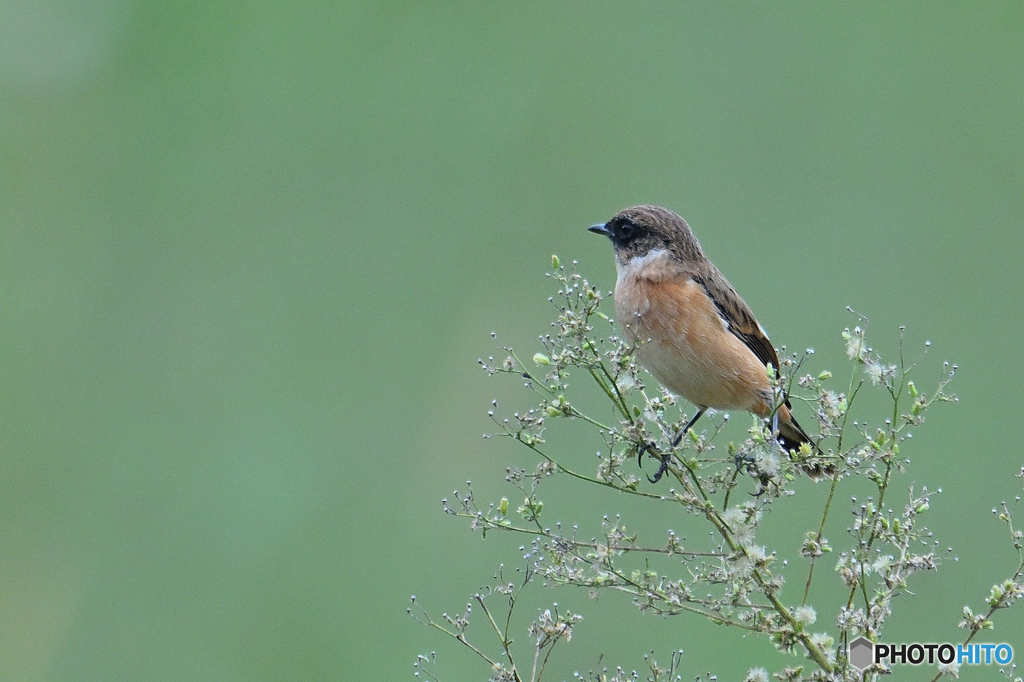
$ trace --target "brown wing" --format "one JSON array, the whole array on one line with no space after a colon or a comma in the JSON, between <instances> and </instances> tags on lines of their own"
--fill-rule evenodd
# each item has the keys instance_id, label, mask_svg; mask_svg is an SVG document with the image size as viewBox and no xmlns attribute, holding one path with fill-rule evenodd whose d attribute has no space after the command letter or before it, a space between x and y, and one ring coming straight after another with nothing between
<instances>
[{"instance_id":1,"label":"brown wing","mask_svg":"<svg viewBox=\"0 0 1024 682\"><path fill-rule=\"evenodd\" d=\"M691 278L702 287L712 301L730 331L746 345L762 363L773 365L777 378L781 367L776 351L758 323L747 305L721 273L710 263L699 272L691 272ZM786 450L796 450L803 442L814 443L791 414L792 405L787 397L780 411L779 436ZM813 464L801 467L812 479L819 480L824 476L832 477L836 470L834 465ZM820 456L822 451L814 446Z\"/></svg>"},{"instance_id":2,"label":"brown wing","mask_svg":"<svg viewBox=\"0 0 1024 682\"><path fill-rule=\"evenodd\" d=\"M780 365L776 351L756 320L747 305L731 285L713 265L701 272L691 274L691 278L702 287L714 303L720 315L726 323L729 331L742 341L766 367L771 363L778 377Z\"/></svg>"}]
</instances>

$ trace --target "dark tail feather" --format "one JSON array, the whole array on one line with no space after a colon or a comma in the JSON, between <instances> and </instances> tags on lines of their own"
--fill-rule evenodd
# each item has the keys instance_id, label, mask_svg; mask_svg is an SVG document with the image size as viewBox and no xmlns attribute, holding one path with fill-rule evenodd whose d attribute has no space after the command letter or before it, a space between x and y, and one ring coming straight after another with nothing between
<instances>
[{"instance_id":1,"label":"dark tail feather","mask_svg":"<svg viewBox=\"0 0 1024 682\"><path fill-rule=\"evenodd\" d=\"M813 452L804 460L796 462L797 466L813 480L818 481L824 478L833 478L837 472L834 464L822 460L826 456L812 441L792 415L787 406L781 406L778 413L779 440L783 447L789 452L792 459L798 453L802 444L809 443Z\"/></svg>"}]
</instances>

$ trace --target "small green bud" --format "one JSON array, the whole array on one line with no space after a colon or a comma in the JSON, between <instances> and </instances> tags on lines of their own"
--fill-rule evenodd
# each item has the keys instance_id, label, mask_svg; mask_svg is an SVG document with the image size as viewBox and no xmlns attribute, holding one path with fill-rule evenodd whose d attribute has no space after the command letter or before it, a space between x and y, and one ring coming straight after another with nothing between
<instances>
[{"instance_id":1,"label":"small green bud","mask_svg":"<svg viewBox=\"0 0 1024 682\"><path fill-rule=\"evenodd\" d=\"M503 497L500 501L499 506L499 512L501 516L507 515L508 507L509 502L507 498Z\"/></svg>"},{"instance_id":2,"label":"small green bud","mask_svg":"<svg viewBox=\"0 0 1024 682\"><path fill-rule=\"evenodd\" d=\"M560 261L558 257L559 256L552 254L551 259L552 267L556 269L560 269Z\"/></svg>"},{"instance_id":3,"label":"small green bud","mask_svg":"<svg viewBox=\"0 0 1024 682\"><path fill-rule=\"evenodd\" d=\"M537 352L533 357L533 361L538 365L543 366L551 365L550 360L545 354Z\"/></svg>"},{"instance_id":4,"label":"small green bud","mask_svg":"<svg viewBox=\"0 0 1024 682\"><path fill-rule=\"evenodd\" d=\"M821 381L827 380L831 378L832 377L832 373L830 371L826 370L824 371L823 371L818 375L818 379Z\"/></svg>"},{"instance_id":5,"label":"small green bud","mask_svg":"<svg viewBox=\"0 0 1024 682\"><path fill-rule=\"evenodd\" d=\"M916 398L919 393L914 384L913 381L908 381L908 389L909 393L912 398Z\"/></svg>"},{"instance_id":6,"label":"small green bud","mask_svg":"<svg viewBox=\"0 0 1024 682\"><path fill-rule=\"evenodd\" d=\"M699 437L697 433L693 430L691 429L692 430L688 431L688 435L691 441L695 444L699 442Z\"/></svg>"}]
</instances>

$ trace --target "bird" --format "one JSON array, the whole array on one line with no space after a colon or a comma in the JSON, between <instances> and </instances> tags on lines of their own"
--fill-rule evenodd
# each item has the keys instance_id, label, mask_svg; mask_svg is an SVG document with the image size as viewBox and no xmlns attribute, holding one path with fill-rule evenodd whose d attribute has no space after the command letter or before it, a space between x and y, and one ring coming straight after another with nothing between
<instances>
[{"instance_id":1,"label":"bird","mask_svg":"<svg viewBox=\"0 0 1024 682\"><path fill-rule=\"evenodd\" d=\"M588 230L609 237L614 247L617 276L614 293L616 315L626 342L635 346L635 357L666 389L692 403L698 410L672 442L674 448L707 409L748 411L764 419L771 419L781 446L791 453L806 443L820 454L810 437L794 417L788 396L777 406L767 367L778 377L780 368L777 352L746 302L705 254L688 223L676 213L660 206L640 205L620 211L608 221L590 226ZM801 469L816 481L834 474L834 467L815 461L800 462ZM663 457L661 468L652 481L657 481L667 468L668 458Z\"/></svg>"}]
</instances>

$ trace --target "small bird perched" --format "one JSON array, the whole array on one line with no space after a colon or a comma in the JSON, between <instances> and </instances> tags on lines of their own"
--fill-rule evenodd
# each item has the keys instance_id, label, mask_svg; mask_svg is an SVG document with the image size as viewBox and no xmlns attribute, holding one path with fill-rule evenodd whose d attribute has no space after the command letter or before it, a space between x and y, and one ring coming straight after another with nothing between
<instances>
[{"instance_id":1,"label":"small bird perched","mask_svg":"<svg viewBox=\"0 0 1024 682\"><path fill-rule=\"evenodd\" d=\"M697 406L697 412L676 438L673 447L708 408L727 410L742 409L764 418L773 417L782 446L790 451L812 441L793 416L788 398L776 409L766 367L771 364L777 377L780 366L778 356L766 333L738 293L706 256L686 221L670 210L655 206L643 205L623 210L606 223L591 226L589 230L609 237L615 249L617 279L614 295L616 313L627 343L636 344L636 357L663 386ZM834 472L834 467L808 464L800 466L814 481ZM667 464L667 457L654 480L659 479Z\"/></svg>"}]
</instances>

